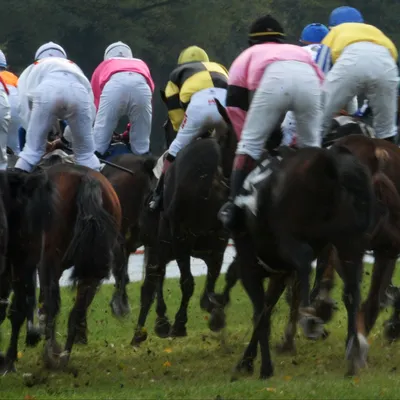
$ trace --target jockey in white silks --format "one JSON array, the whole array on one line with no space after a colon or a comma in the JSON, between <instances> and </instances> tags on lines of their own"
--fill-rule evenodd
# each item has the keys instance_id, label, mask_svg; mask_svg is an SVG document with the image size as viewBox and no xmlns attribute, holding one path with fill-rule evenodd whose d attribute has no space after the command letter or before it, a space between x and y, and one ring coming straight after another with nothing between
<instances>
[{"instance_id":1,"label":"jockey in white silks","mask_svg":"<svg viewBox=\"0 0 400 400\"><path fill-rule=\"evenodd\" d=\"M11 117L9 99L8 101L9 91L4 81L0 76L0 170L7 170L7 140L9 125Z\"/></svg>"},{"instance_id":2,"label":"jockey in white silks","mask_svg":"<svg viewBox=\"0 0 400 400\"><path fill-rule=\"evenodd\" d=\"M26 142L17 162L15 168L30 172L39 161L46 151L47 137L48 133L56 123L58 119L67 120L68 126L63 136L71 143L77 164L85 166L100 171L100 162L94 153L94 142L92 130L95 114L94 98L90 83L80 68L73 62L67 59L66 51L57 44L50 42L43 45L37 50L34 63L24 70L19 79L18 85L20 101L22 126L26 131Z\"/></svg>"},{"instance_id":3,"label":"jockey in white silks","mask_svg":"<svg viewBox=\"0 0 400 400\"><path fill-rule=\"evenodd\" d=\"M18 84L18 77L14 74L8 70L7 60L3 52L0 49L0 76L3 80L7 87L9 93L8 98L10 106L11 119L9 125L8 130L7 145L15 154L19 154L20 151L18 135L18 130L20 126L19 107L19 100L17 84Z\"/></svg>"},{"instance_id":4,"label":"jockey in white silks","mask_svg":"<svg viewBox=\"0 0 400 400\"><path fill-rule=\"evenodd\" d=\"M329 29L325 25L318 23L313 23L306 26L303 30L300 37L300 43L303 44L305 49L310 52L310 53L315 61L321 47L321 43L325 36L329 33ZM286 115L281 126L283 136L281 144L288 146L296 144L296 121L293 112L289 111ZM347 105L347 112L351 115L357 112L358 106L357 97L355 96Z\"/></svg>"},{"instance_id":5,"label":"jockey in white silks","mask_svg":"<svg viewBox=\"0 0 400 400\"><path fill-rule=\"evenodd\" d=\"M130 125L129 135L131 151L135 154L142 155L149 152L152 117L152 96L154 89L154 85L149 68L145 62L137 58L133 58L132 52L129 46L121 42L116 42L107 47L104 54L104 61L98 65L92 76L91 82L97 113L94 128L95 151L102 156L109 147L113 133L121 117L128 116Z\"/></svg>"},{"instance_id":6,"label":"jockey in white silks","mask_svg":"<svg viewBox=\"0 0 400 400\"><path fill-rule=\"evenodd\" d=\"M337 8L331 13L330 24L332 28L329 33L324 39L316 61L326 75L323 87L323 102L324 106L322 122L322 136L328 134L331 127L332 118L348 100L355 95L362 94L367 98L373 114L373 125L377 139L385 139L394 143L397 133L396 120L398 85L399 74L397 65L398 53L396 46L384 33L374 26L364 23L361 13L354 8L345 6Z\"/></svg>"}]
</instances>

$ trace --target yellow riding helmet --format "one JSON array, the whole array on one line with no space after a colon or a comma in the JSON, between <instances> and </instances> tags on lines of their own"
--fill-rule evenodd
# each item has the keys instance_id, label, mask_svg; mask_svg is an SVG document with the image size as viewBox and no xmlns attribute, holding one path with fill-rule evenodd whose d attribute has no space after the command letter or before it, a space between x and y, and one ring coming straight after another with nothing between
<instances>
[{"instance_id":1,"label":"yellow riding helmet","mask_svg":"<svg viewBox=\"0 0 400 400\"><path fill-rule=\"evenodd\" d=\"M189 62L209 62L209 58L206 52L201 48L197 46L190 46L183 50L180 54L178 60L178 65Z\"/></svg>"}]
</instances>

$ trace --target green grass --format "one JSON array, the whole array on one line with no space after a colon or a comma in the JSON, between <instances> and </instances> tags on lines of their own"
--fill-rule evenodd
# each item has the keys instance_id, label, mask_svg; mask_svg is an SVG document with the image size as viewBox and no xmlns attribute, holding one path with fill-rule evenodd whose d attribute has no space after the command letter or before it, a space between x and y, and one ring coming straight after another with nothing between
<instances>
[{"instance_id":1,"label":"green grass","mask_svg":"<svg viewBox=\"0 0 400 400\"><path fill-rule=\"evenodd\" d=\"M138 313L140 283L130 284L129 292L132 309L131 315L121 323L111 316L108 304L112 290L111 285L103 286L96 297L89 313L89 344L85 346L75 346L69 363L79 371L77 376L64 372L50 372L42 369L41 356L42 343L35 349L27 349L21 340L22 356L17 364L18 373L1 377L0 392L1 399L165 399L263 399L267 398L326 399L368 399L383 398L392 399L400 397L399 363L400 359L399 344L388 345L383 338L382 323L390 315L388 310L383 311L370 337L371 343L368 368L362 371L359 378L345 379L344 340L348 321L341 300L340 286L336 289L334 298L339 300L340 308L328 328L332 334L324 341L313 342L297 335L297 356L283 356L272 352L276 375L268 381L258 381L259 356L256 361L255 376L230 383L231 372L250 338L252 310L249 300L239 284L233 291L232 304L228 312L228 328L225 336L226 345L221 347L221 336L210 332L207 327L206 314L200 310L199 303L200 294L204 286L204 278L197 278L196 289L189 310L188 337L180 339L158 339L153 332L155 313L153 309L147 323L149 339L139 348L133 348L129 345ZM280 340L287 317L288 306L282 298L273 316L272 347ZM180 299L179 281L171 279L166 281L165 292L170 318L176 313ZM73 295L70 290L64 289L62 295L63 303L58 328L58 336L61 342L65 340L67 314L72 303ZM36 385L27 387L23 375L27 371L36 376ZM8 322L2 327L4 347L9 337L10 327ZM224 283L220 278L219 287Z\"/></svg>"}]
</instances>

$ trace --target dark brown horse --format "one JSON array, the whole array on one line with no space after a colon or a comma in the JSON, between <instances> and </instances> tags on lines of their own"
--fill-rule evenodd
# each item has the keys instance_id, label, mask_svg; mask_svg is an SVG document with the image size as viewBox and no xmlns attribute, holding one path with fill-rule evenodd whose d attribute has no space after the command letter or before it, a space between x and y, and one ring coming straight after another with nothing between
<instances>
[{"instance_id":1,"label":"dark brown horse","mask_svg":"<svg viewBox=\"0 0 400 400\"><path fill-rule=\"evenodd\" d=\"M91 303L98 287L104 279L108 278L111 270L116 263L121 262L121 243L120 239L121 209L118 197L108 180L100 173L81 166L66 164L59 164L49 168L47 172L50 180L56 188L58 193L58 198L55 204L57 218L45 235L43 256L39 270L40 285L43 296L44 312L46 316L45 333L45 360L48 365L54 366L60 362L61 366L65 366L68 362L80 322L85 319L87 310ZM55 332L56 325L55 320L60 308L60 297L59 280L63 271L68 268L73 265L72 279L77 286L77 296L69 317L67 341L62 352L56 341Z\"/></svg>"},{"instance_id":2,"label":"dark brown horse","mask_svg":"<svg viewBox=\"0 0 400 400\"><path fill-rule=\"evenodd\" d=\"M0 182L2 182L2 194L7 212L9 231L9 236L7 252L7 266L1 271L0 278L1 302L0 307L0 322L3 322L6 316L9 295L12 289L14 293L9 310L12 331L8 350L5 357L1 355L0 362L0 368L2 372L14 371L14 364L17 358L19 333L24 320L28 319L27 336L27 344L33 346L39 341L40 337L38 330L33 327L33 316L36 303L36 268L41 256L42 244L42 239L46 230L54 223L55 214L54 203L56 199L56 192L54 186L50 181L45 173L37 174L28 174L16 172L0 172ZM4 234L3 219L1 219L2 235ZM5 191L3 186L4 179L7 179ZM3 257L3 240L2 236L1 247Z\"/></svg>"},{"instance_id":3,"label":"dark brown horse","mask_svg":"<svg viewBox=\"0 0 400 400\"><path fill-rule=\"evenodd\" d=\"M217 138L204 134L196 138L178 153L177 158L168 170L165 181L164 208L163 212L146 211L142 218L141 229L142 240L146 247L146 275L142 286L140 315L131 344L138 344L147 338L145 322L156 293L157 293L157 308L156 333L161 337L186 335L187 308L194 289L194 280L190 267L190 256L202 259L208 267L206 286L200 302L201 308L209 312L215 307L212 301L216 281L220 273L224 254L230 234L225 231L217 217L218 210L227 198L228 194L227 182L229 178L236 146L236 137L230 129ZM181 273L180 282L182 293L181 304L172 327L166 314L166 305L163 298L162 289L166 266L171 260L176 260ZM223 315L217 323L224 325ZM171 134L166 137L172 139L173 135Z\"/></svg>"},{"instance_id":4,"label":"dark brown horse","mask_svg":"<svg viewBox=\"0 0 400 400\"><path fill-rule=\"evenodd\" d=\"M372 251L375 258L370 287L368 295L361 308L358 318L359 327L364 335L368 335L376 322L380 308L380 303L391 280L400 250L400 149L395 145L384 140L376 139L370 139L356 135L351 135L338 141L337 145L344 146L362 162L370 170L378 202L375 212L375 224L372 235L368 237L367 249ZM340 276L343 270L337 259L335 248L331 246L326 249L317 267L317 272L314 289L312 295L318 304L325 305L325 309L329 309L328 305L334 303L330 297L330 292L333 287L335 268ZM399 329L400 325L395 318L396 312L396 300L395 302L395 313L391 320L386 325L386 334L392 340L400 334ZM327 314L331 316L331 312Z\"/></svg>"}]
</instances>

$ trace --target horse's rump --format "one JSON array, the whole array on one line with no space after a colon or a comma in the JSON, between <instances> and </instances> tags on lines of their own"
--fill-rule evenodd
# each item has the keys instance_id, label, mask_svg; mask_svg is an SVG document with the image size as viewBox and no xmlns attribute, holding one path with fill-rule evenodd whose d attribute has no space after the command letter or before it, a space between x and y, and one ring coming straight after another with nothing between
<instances>
[{"instance_id":1,"label":"horse's rump","mask_svg":"<svg viewBox=\"0 0 400 400\"><path fill-rule=\"evenodd\" d=\"M108 277L115 254L119 249L118 243L121 220L121 210L118 197L109 181L100 173L82 166L62 164L58 164L48 169L49 177L58 189L59 197L57 204L58 218L46 238L46 248L51 252L57 247L66 267L74 264L73 279L96 278L100 280Z\"/></svg>"},{"instance_id":2,"label":"horse's rump","mask_svg":"<svg viewBox=\"0 0 400 400\"><path fill-rule=\"evenodd\" d=\"M164 197L166 206L165 215L176 223L180 222L188 225L202 227L209 229L219 223L216 217L217 213L227 196L227 189L222 183L221 162L220 149L217 140L210 138L196 140L192 142L186 147L180 151L175 161L171 166L166 177L166 184Z\"/></svg>"}]
</instances>

